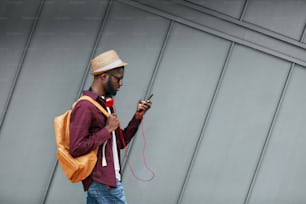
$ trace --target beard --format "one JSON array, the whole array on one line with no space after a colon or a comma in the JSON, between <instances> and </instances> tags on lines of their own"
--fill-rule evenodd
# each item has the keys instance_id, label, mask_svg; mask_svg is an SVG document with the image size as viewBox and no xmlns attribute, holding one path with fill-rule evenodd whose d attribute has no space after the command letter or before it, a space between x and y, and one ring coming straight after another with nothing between
<instances>
[{"instance_id":1,"label":"beard","mask_svg":"<svg viewBox=\"0 0 306 204\"><path fill-rule=\"evenodd\" d=\"M111 80L111 77L109 77L106 88L106 96L110 96L108 97L115 96L117 92L116 90L115 90Z\"/></svg>"}]
</instances>

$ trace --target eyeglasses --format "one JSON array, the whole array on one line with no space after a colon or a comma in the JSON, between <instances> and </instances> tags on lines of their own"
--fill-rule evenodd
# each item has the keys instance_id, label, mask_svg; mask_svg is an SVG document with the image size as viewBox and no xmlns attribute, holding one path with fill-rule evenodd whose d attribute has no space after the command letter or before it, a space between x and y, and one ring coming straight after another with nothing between
<instances>
[{"instance_id":1,"label":"eyeglasses","mask_svg":"<svg viewBox=\"0 0 306 204\"><path fill-rule=\"evenodd\" d=\"M112 74L108 74L113 77L117 80L117 84L118 83L122 82L123 78L124 77L119 77Z\"/></svg>"}]
</instances>

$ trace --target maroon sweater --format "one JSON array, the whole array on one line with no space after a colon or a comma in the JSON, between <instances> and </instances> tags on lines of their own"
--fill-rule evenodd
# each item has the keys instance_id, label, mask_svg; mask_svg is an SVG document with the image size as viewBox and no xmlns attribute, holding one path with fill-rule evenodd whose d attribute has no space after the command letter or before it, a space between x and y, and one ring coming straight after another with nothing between
<instances>
[{"instance_id":1,"label":"maroon sweater","mask_svg":"<svg viewBox=\"0 0 306 204\"><path fill-rule=\"evenodd\" d=\"M77 157L86 154L99 147L97 158L97 162L91 174L87 178L82 181L84 189L86 192L93 181L105 184L110 187L116 187L116 182L114 166L112 146L112 135L105 127L107 118L90 102L85 100L80 100L75 106L71 113L70 126L70 153L73 157ZM122 131L126 145L128 144L137 131L141 120L136 119L134 115L126 128ZM95 100L105 108L104 102L99 96L92 92L88 91L84 91L83 94L89 96ZM108 140L105 150L105 155L108 166L102 167L102 146ZM117 150L124 148L124 145L121 140L119 133L117 128L116 132L117 146ZM120 151L118 151L118 156L120 165L121 167L120 158Z\"/></svg>"}]
</instances>

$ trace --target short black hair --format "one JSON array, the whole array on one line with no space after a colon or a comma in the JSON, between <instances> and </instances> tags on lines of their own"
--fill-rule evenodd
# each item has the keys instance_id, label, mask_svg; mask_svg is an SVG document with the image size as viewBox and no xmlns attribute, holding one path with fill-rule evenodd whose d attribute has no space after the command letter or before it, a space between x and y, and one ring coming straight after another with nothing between
<instances>
[{"instance_id":1,"label":"short black hair","mask_svg":"<svg viewBox=\"0 0 306 204\"><path fill-rule=\"evenodd\" d=\"M118 72L120 70L124 69L124 66L119 66L121 67L117 67L108 71L100 73L101 74L94 75L94 79L99 78L102 74L106 73L107 74L114 74Z\"/></svg>"},{"instance_id":2,"label":"short black hair","mask_svg":"<svg viewBox=\"0 0 306 204\"><path fill-rule=\"evenodd\" d=\"M110 70L104 73L114 74L118 72L120 70L124 69L124 66L121 66Z\"/></svg>"}]
</instances>

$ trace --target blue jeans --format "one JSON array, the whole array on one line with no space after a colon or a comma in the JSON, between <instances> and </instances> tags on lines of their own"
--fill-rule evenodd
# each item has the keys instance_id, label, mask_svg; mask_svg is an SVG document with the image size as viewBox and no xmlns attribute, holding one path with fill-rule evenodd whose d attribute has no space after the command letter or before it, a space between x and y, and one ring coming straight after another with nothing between
<instances>
[{"instance_id":1,"label":"blue jeans","mask_svg":"<svg viewBox=\"0 0 306 204\"><path fill-rule=\"evenodd\" d=\"M117 188L109 188L109 189L103 184L95 182L92 183L89 188L87 194L87 204L127 204L127 200L126 199L124 190L122 185L120 181L117 180Z\"/></svg>"}]
</instances>

